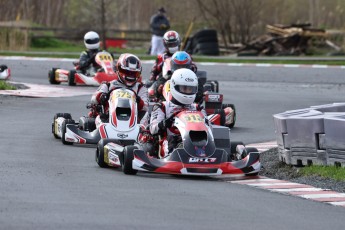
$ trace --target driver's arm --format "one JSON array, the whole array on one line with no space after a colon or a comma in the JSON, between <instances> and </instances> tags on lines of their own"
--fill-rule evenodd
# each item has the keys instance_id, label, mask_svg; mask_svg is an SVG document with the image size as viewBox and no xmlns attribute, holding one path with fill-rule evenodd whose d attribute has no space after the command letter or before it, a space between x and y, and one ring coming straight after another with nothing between
<instances>
[{"instance_id":1,"label":"driver's arm","mask_svg":"<svg viewBox=\"0 0 345 230\"><path fill-rule=\"evenodd\" d=\"M165 110L163 106L163 104L157 104L155 105L154 106L151 114L150 123L150 130L151 134L157 134L163 131L162 129L161 131L158 124L162 121L165 120L165 112L162 110Z\"/></svg>"}]
</instances>

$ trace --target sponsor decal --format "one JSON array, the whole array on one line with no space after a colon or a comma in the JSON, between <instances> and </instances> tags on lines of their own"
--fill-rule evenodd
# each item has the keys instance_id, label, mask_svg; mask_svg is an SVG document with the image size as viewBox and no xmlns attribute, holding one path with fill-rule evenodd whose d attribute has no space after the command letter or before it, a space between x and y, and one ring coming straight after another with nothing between
<instances>
[{"instance_id":1,"label":"sponsor decal","mask_svg":"<svg viewBox=\"0 0 345 230\"><path fill-rule=\"evenodd\" d=\"M186 78L185 81L188 82L194 82L194 79L192 78Z\"/></svg>"},{"instance_id":2,"label":"sponsor decal","mask_svg":"<svg viewBox=\"0 0 345 230\"><path fill-rule=\"evenodd\" d=\"M214 95L210 94L212 95L208 95L208 101L213 102L217 102L221 101L221 96L219 95Z\"/></svg>"},{"instance_id":3,"label":"sponsor decal","mask_svg":"<svg viewBox=\"0 0 345 230\"><path fill-rule=\"evenodd\" d=\"M129 137L128 136L128 134L126 134L118 133L117 136L122 139Z\"/></svg>"},{"instance_id":4,"label":"sponsor decal","mask_svg":"<svg viewBox=\"0 0 345 230\"><path fill-rule=\"evenodd\" d=\"M199 158L193 157L195 158L189 158L189 163L212 163L216 161L216 158Z\"/></svg>"}]
</instances>

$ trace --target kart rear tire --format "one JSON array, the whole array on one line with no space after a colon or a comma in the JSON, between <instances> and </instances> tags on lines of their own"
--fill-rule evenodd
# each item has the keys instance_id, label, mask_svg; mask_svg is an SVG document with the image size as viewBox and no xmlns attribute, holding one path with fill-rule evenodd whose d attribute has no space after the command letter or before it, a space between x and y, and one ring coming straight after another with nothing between
<instances>
[{"instance_id":1,"label":"kart rear tire","mask_svg":"<svg viewBox=\"0 0 345 230\"><path fill-rule=\"evenodd\" d=\"M48 75L48 79L51 85L52 84L60 84L61 82L56 81L55 78L55 74L56 68L51 68L53 69L49 70Z\"/></svg>"},{"instance_id":2,"label":"kart rear tire","mask_svg":"<svg viewBox=\"0 0 345 230\"><path fill-rule=\"evenodd\" d=\"M93 118L82 116L84 117L80 117L78 127L80 130L92 132L93 131L96 129L95 118Z\"/></svg>"},{"instance_id":3,"label":"kart rear tire","mask_svg":"<svg viewBox=\"0 0 345 230\"><path fill-rule=\"evenodd\" d=\"M229 107L231 107L233 109L234 113L233 123L227 126L227 127L232 128L235 126L236 120L237 115L235 105L233 104L223 104L222 107L222 109Z\"/></svg>"},{"instance_id":4,"label":"kart rear tire","mask_svg":"<svg viewBox=\"0 0 345 230\"><path fill-rule=\"evenodd\" d=\"M127 175L133 175L137 174L138 170L134 170L132 166L132 162L134 158L134 150L139 148L135 147L137 146L127 146L124 148L124 152L122 166L123 173Z\"/></svg>"},{"instance_id":5,"label":"kart rear tire","mask_svg":"<svg viewBox=\"0 0 345 230\"><path fill-rule=\"evenodd\" d=\"M75 70L71 70L68 75L68 85L70 86L74 86L76 85L75 80L75 76L76 72Z\"/></svg>"},{"instance_id":6,"label":"kart rear tire","mask_svg":"<svg viewBox=\"0 0 345 230\"><path fill-rule=\"evenodd\" d=\"M104 161L104 147L107 143L106 144L105 139L102 139L98 142L95 156L95 160L99 166L99 167L103 168L107 168L108 166Z\"/></svg>"},{"instance_id":7,"label":"kart rear tire","mask_svg":"<svg viewBox=\"0 0 345 230\"><path fill-rule=\"evenodd\" d=\"M54 116L52 126L52 132L54 136L56 139L60 139L60 137L55 134L55 120L60 117L62 117L66 119L72 119L71 114L67 113L56 113Z\"/></svg>"},{"instance_id":8,"label":"kart rear tire","mask_svg":"<svg viewBox=\"0 0 345 230\"><path fill-rule=\"evenodd\" d=\"M75 121L72 119L67 119L62 122L61 133L61 139L63 144L66 145L73 145L73 142L69 142L65 141L66 125L69 124L75 124Z\"/></svg>"}]
</instances>

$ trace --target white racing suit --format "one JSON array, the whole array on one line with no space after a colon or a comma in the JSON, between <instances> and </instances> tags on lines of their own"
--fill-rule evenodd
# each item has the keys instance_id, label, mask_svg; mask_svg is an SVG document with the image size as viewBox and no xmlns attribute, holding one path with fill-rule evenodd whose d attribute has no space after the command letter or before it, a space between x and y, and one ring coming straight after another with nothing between
<instances>
[{"instance_id":1,"label":"white racing suit","mask_svg":"<svg viewBox=\"0 0 345 230\"><path fill-rule=\"evenodd\" d=\"M136 82L131 88L117 80L114 80L109 83L102 83L97 90L92 96L91 100L91 104L101 104L100 98L102 94L106 93L109 97L109 94L114 90L120 88L124 88L129 89L135 92L138 97L140 97L140 101L137 101L138 107L139 117L140 123L145 125L149 122L141 118L144 116L148 109L148 102L149 102L147 89L142 83ZM105 109L107 112L109 105L108 106L107 104Z\"/></svg>"},{"instance_id":2,"label":"white racing suit","mask_svg":"<svg viewBox=\"0 0 345 230\"><path fill-rule=\"evenodd\" d=\"M165 101L155 105L151 114L150 123L149 129L151 134L155 135L156 134L160 134L164 136L160 145L159 154L160 157L164 157L168 155L177 145L177 144L181 142L181 137L179 133L175 128L168 128L165 130L160 130L159 126L158 124L162 121L170 117L174 114L185 109L195 111L199 109L197 104L183 105L177 105L170 101ZM204 115L205 119L207 119L206 111L203 108L201 111Z\"/></svg>"}]
</instances>

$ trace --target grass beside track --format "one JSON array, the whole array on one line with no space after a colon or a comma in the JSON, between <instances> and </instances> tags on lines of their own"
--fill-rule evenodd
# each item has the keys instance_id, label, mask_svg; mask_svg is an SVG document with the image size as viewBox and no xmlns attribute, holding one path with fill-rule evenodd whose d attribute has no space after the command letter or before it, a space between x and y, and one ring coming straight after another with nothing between
<instances>
[{"instance_id":1,"label":"grass beside track","mask_svg":"<svg viewBox=\"0 0 345 230\"><path fill-rule=\"evenodd\" d=\"M320 166L314 165L316 166L310 166L301 168L300 172L304 175L308 176L312 175L321 176L319 177L330 178L339 181L345 181L345 169L344 167L328 166Z\"/></svg>"},{"instance_id":2,"label":"grass beside track","mask_svg":"<svg viewBox=\"0 0 345 230\"><path fill-rule=\"evenodd\" d=\"M14 90L17 88L15 87L14 86L9 84L5 81L4 80L0 80L0 90Z\"/></svg>"},{"instance_id":3,"label":"grass beside track","mask_svg":"<svg viewBox=\"0 0 345 230\"><path fill-rule=\"evenodd\" d=\"M222 56L203 56L193 55L193 59L196 63L201 62L228 63L246 63L250 64L254 63L271 64L283 64L314 65L312 64L321 65L329 65L340 66L345 65L345 59L343 60L329 58L321 57L318 59L314 57L312 60L303 58L299 59L296 56L296 59L289 60L289 58L285 59L281 57L277 58L271 57L273 58L265 57L266 58L258 57L252 57L242 58ZM80 54L83 49L82 47L75 48L74 47L68 50L56 48L48 49L40 48L31 49L27 52L0 51L0 56L18 56L37 57L60 58L66 58L79 59ZM126 52L135 54L142 60L154 60L157 58L154 56L147 55L143 49L118 49L114 50L110 50L110 52L114 53L115 59L121 54Z\"/></svg>"}]
</instances>

